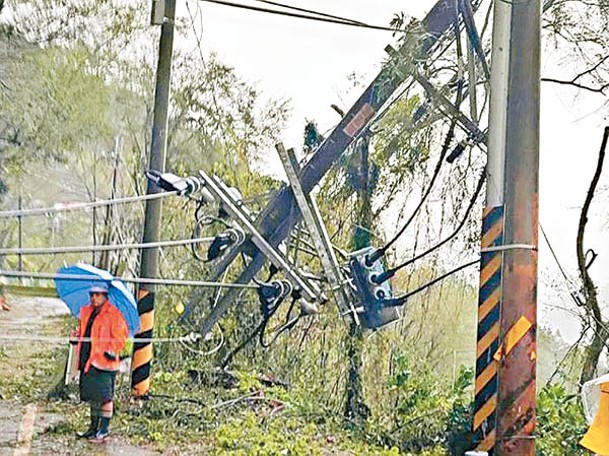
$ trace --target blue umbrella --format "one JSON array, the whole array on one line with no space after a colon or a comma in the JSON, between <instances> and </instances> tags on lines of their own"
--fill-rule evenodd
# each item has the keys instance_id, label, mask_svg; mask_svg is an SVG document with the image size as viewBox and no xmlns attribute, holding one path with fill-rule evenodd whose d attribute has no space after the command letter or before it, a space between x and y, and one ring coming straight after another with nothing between
<instances>
[{"instance_id":1,"label":"blue umbrella","mask_svg":"<svg viewBox=\"0 0 609 456\"><path fill-rule=\"evenodd\" d=\"M108 299L123 315L128 325L130 336L134 335L139 329L139 317L135 298L123 282L114 278L109 272L84 263L80 263L72 266L64 267L58 270L55 282L58 295L63 302L67 305L73 315L79 317L80 309L90 303L89 289L94 286L104 285L109 289Z\"/></svg>"}]
</instances>

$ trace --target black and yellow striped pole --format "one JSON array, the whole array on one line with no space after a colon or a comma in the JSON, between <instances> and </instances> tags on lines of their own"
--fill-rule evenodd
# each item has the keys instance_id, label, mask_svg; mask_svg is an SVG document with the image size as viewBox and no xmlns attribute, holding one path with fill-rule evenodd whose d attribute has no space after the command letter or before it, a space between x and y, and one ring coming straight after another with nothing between
<instances>
[{"instance_id":1,"label":"black and yellow striped pole","mask_svg":"<svg viewBox=\"0 0 609 456\"><path fill-rule=\"evenodd\" d=\"M141 288L138 291L138 310L140 318L140 330L134 339L131 382L132 386L132 394L138 397L146 396L149 391L151 384L151 365L153 357L153 349L151 340L153 336L154 318L154 292ZM138 339L148 339L145 341L138 341Z\"/></svg>"},{"instance_id":2,"label":"black and yellow striped pole","mask_svg":"<svg viewBox=\"0 0 609 456\"><path fill-rule=\"evenodd\" d=\"M504 243L502 281L502 295L500 326L500 347L497 355L499 373L495 454L499 456L510 455L531 456L535 454L536 403L537 317L537 272L539 163L540 89L541 0L530 0L525 2L511 2L510 36L505 141L504 218Z\"/></svg>"},{"instance_id":3,"label":"black and yellow striped pole","mask_svg":"<svg viewBox=\"0 0 609 456\"><path fill-rule=\"evenodd\" d=\"M152 24L161 23L161 32L157 70L151 150L148 168L164 172L167 143L167 130L169 107L169 99L173 45L175 10L176 5L175 0L154 1ZM132 394L137 397L144 397L148 394L151 384L151 366L153 355L151 339L153 335L155 290L153 286L141 284L138 290L138 310L140 318L140 330L134 339L131 382ZM162 199L147 200L144 224L143 243L158 242L162 209ZM158 272L158 248L143 249L141 256L140 276L144 278L155 278ZM153 194L161 190L148 180L147 194ZM145 343L137 339L148 339Z\"/></svg>"},{"instance_id":4,"label":"black and yellow striped pole","mask_svg":"<svg viewBox=\"0 0 609 456\"><path fill-rule=\"evenodd\" d=\"M480 452L492 453L496 444L496 433L498 390L498 370L499 362L494 358L499 346L500 326L500 316L502 301L502 282L503 252L496 249L504 244L504 211L503 202L507 101L511 5L503 2L494 2L491 72L491 82L486 187L486 206L483 212L481 240L481 255L476 361L474 412L473 423L474 449Z\"/></svg>"},{"instance_id":5,"label":"black and yellow striped pole","mask_svg":"<svg viewBox=\"0 0 609 456\"><path fill-rule=\"evenodd\" d=\"M532 0L525 2L496 2L494 6L493 44L491 60L491 94L489 124L487 200L483 219L476 370L474 427L476 450L500 456L508 455L531 456L535 454L536 400L536 305L537 271L538 181L539 167L540 0Z\"/></svg>"},{"instance_id":6,"label":"black and yellow striped pole","mask_svg":"<svg viewBox=\"0 0 609 456\"><path fill-rule=\"evenodd\" d=\"M477 450L490 452L496 444L495 430L497 402L498 376L498 363L495 356L499 346L499 335L501 300L502 268L502 251L493 251L493 248L503 245L503 205L484 209L482 230L479 303L478 308L478 320L475 389L474 416L473 424L474 440Z\"/></svg>"}]
</instances>

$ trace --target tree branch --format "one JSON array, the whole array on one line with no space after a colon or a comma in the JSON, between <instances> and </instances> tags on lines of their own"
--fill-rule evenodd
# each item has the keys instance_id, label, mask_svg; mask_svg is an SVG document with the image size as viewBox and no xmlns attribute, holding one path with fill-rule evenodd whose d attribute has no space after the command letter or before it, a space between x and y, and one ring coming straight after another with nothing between
<instances>
[{"instance_id":1,"label":"tree branch","mask_svg":"<svg viewBox=\"0 0 609 456\"><path fill-rule=\"evenodd\" d=\"M609 59L609 54L602 58L595 64L591 67L583 72L575 76L572 80L572 83L576 81L580 78L595 71L596 70L608 59Z\"/></svg>"},{"instance_id":2,"label":"tree branch","mask_svg":"<svg viewBox=\"0 0 609 456\"><path fill-rule=\"evenodd\" d=\"M587 268L586 255L584 251L584 236L590 207L601 176L604 162L607 144L609 137L609 127L605 127L604 133L596 168L593 178L590 184L580 216L577 235L576 246L578 267L583 284L583 290L586 301L584 306L589 317L591 317L591 321L594 331L593 340L587 348L584 364L580 380L582 383L588 381L593 378L596 371L599 359L605 346L609 334L603 321L596 288Z\"/></svg>"},{"instance_id":3,"label":"tree branch","mask_svg":"<svg viewBox=\"0 0 609 456\"><path fill-rule=\"evenodd\" d=\"M551 78L541 78L541 82L548 82L560 84L565 85L570 85L580 89L586 90L595 93L599 93L604 95L604 90L609 87L609 83L603 85L599 87L592 87L588 86L575 82L577 78L576 76L575 80L562 80Z\"/></svg>"},{"instance_id":4,"label":"tree branch","mask_svg":"<svg viewBox=\"0 0 609 456\"><path fill-rule=\"evenodd\" d=\"M593 87L588 85L582 84L578 82L581 78L594 72L598 70L599 67L609 59L609 53L601 58L589 68L582 72L575 75L572 79L568 80L564 80L552 78L541 78L541 81L545 82L549 82L566 85L571 85L575 87L595 93L599 93L604 94L604 90L609 87L609 83L605 83L604 85L597 87ZM597 77L598 80L598 74Z\"/></svg>"},{"instance_id":5,"label":"tree branch","mask_svg":"<svg viewBox=\"0 0 609 456\"><path fill-rule=\"evenodd\" d=\"M586 266L586 256L584 251L583 242L587 221L588 223L588 215L591 204L602 173L607 143L609 138L609 127L606 127L604 133L595 173L589 187L583 207L580 215L576 245L579 271L583 281L586 293L588 293L588 288L594 289L593 282ZM592 296L586 295L586 298L588 299Z\"/></svg>"}]
</instances>

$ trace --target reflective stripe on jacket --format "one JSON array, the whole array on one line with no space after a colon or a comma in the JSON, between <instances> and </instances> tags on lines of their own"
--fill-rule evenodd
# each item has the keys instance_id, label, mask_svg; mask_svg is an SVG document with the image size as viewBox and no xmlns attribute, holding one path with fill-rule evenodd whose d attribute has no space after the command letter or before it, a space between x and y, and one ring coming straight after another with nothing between
<instances>
[{"instance_id":1,"label":"reflective stripe on jacket","mask_svg":"<svg viewBox=\"0 0 609 456\"><path fill-rule=\"evenodd\" d=\"M92 324L91 333L91 349L89 358L83 371L87 373L92 365L101 370L114 371L118 371L120 362L119 358L119 354L125 347L129 332L127 324L122 314L110 301L106 300ZM87 323L93 311L93 305L90 304L81 308L80 313L79 340L77 348L76 359L80 359L80 351ZM109 359L103 354L106 352L114 355L114 359Z\"/></svg>"}]
</instances>

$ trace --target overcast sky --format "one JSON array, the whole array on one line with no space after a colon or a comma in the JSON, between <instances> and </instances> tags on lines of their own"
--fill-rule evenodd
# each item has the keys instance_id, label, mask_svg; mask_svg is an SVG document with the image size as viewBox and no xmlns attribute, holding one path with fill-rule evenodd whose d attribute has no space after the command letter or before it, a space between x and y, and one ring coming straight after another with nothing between
<instances>
[{"instance_id":1,"label":"overcast sky","mask_svg":"<svg viewBox=\"0 0 609 456\"><path fill-rule=\"evenodd\" d=\"M341 119L329 106L333 103L348 109L359 93L350 89L349 75L356 74L367 85L378 72L385 56L383 48L394 40L390 33L307 21L258 13L202 2L203 45L206 51L216 52L221 61L234 67L239 75L247 81L256 83L266 97L288 99L292 108L291 118L282 138L286 146L300 148L305 119L315 119L323 132ZM540 219L564 267L576 278L575 240L579 211L595 167L607 110L601 108L606 98L595 94L581 94L571 88L544 84L542 90L540 197ZM394 14L401 10L421 19L434 3L427 0L408 2L401 0L300 0L292 0L291 4L322 11L380 25L388 25ZM540 235L540 324L558 329L568 341L574 341L578 334L577 320L567 313L554 310L553 306L571 306L566 292L556 296L549 287L547 277L558 277L558 271ZM601 298L609 298L609 275L602 272L609 269L609 239L607 235L609 218L598 202L603 200L601 196L591 212L586 247L593 247L600 256L591 271L601 287ZM546 76L566 77L558 55L544 52L541 73ZM606 188L609 179L604 176L600 184ZM182 6L181 14L187 14Z\"/></svg>"}]
</instances>

